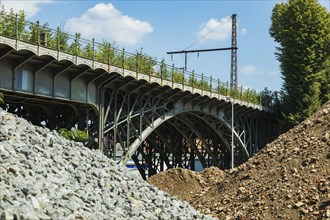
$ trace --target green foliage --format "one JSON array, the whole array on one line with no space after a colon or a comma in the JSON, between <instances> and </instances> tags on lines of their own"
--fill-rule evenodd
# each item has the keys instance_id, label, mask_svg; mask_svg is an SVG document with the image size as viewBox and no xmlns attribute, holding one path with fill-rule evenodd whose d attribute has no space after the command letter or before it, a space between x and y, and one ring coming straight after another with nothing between
<instances>
[{"instance_id":1,"label":"green foliage","mask_svg":"<svg viewBox=\"0 0 330 220\"><path fill-rule=\"evenodd\" d=\"M188 81L188 85L192 87L196 88L196 84L198 80L198 79L195 78L193 73L189 78Z\"/></svg>"},{"instance_id":2,"label":"green foliage","mask_svg":"<svg viewBox=\"0 0 330 220\"><path fill-rule=\"evenodd\" d=\"M86 131L82 131L77 129L74 129L68 130L64 128L60 128L62 129L59 129L59 134L65 138L69 140L72 140L78 142L83 142L88 140L88 136Z\"/></svg>"},{"instance_id":3,"label":"green foliage","mask_svg":"<svg viewBox=\"0 0 330 220\"><path fill-rule=\"evenodd\" d=\"M254 103L258 103L260 98L260 97L256 92L255 90L248 90L250 89L246 90L242 93L242 99L248 102Z\"/></svg>"},{"instance_id":4,"label":"green foliage","mask_svg":"<svg viewBox=\"0 0 330 220\"><path fill-rule=\"evenodd\" d=\"M28 35L27 36L29 42L37 44L39 43L40 27L39 21L35 22L37 23L32 23L29 28L30 30Z\"/></svg>"},{"instance_id":5,"label":"green foliage","mask_svg":"<svg viewBox=\"0 0 330 220\"><path fill-rule=\"evenodd\" d=\"M80 33L76 33L75 36L74 40L70 46L69 45L68 51L69 53L80 56L80 55L84 55L82 54L81 41L81 35Z\"/></svg>"},{"instance_id":6,"label":"green foliage","mask_svg":"<svg viewBox=\"0 0 330 220\"><path fill-rule=\"evenodd\" d=\"M203 90L210 91L210 87L209 83L205 80L201 79L203 80L197 80L195 84L195 87Z\"/></svg>"},{"instance_id":7,"label":"green foliage","mask_svg":"<svg viewBox=\"0 0 330 220\"><path fill-rule=\"evenodd\" d=\"M6 36L11 37L15 37L15 33L16 19L15 15L13 11L13 9L11 9L9 13L6 13L6 12L3 5L1 12L1 18L2 22L1 23L1 33Z\"/></svg>"},{"instance_id":8,"label":"green foliage","mask_svg":"<svg viewBox=\"0 0 330 220\"><path fill-rule=\"evenodd\" d=\"M151 57L145 53L143 53L143 49L141 47L141 49L138 53L137 51L138 60L137 58L138 68L138 72L146 74L150 74L150 75L154 74L154 68L153 68L157 63L156 59Z\"/></svg>"},{"instance_id":9,"label":"green foliage","mask_svg":"<svg viewBox=\"0 0 330 220\"><path fill-rule=\"evenodd\" d=\"M163 79L170 79L170 72L167 68L165 62L165 61L163 58L160 65L160 71L159 69L160 77Z\"/></svg>"},{"instance_id":10,"label":"green foliage","mask_svg":"<svg viewBox=\"0 0 330 220\"><path fill-rule=\"evenodd\" d=\"M68 51L68 38L69 38L68 34L65 33L60 30L60 28L57 28L57 30L54 37L54 40L56 43L57 44L52 47L60 50L66 52Z\"/></svg>"},{"instance_id":11,"label":"green foliage","mask_svg":"<svg viewBox=\"0 0 330 220\"><path fill-rule=\"evenodd\" d=\"M264 106L269 106L270 104L270 102L276 94L269 90L268 90L267 86L260 94L261 104Z\"/></svg>"},{"instance_id":12,"label":"green foliage","mask_svg":"<svg viewBox=\"0 0 330 220\"><path fill-rule=\"evenodd\" d=\"M0 104L3 104L4 102L4 96L2 92L0 92Z\"/></svg>"},{"instance_id":13,"label":"green foliage","mask_svg":"<svg viewBox=\"0 0 330 220\"><path fill-rule=\"evenodd\" d=\"M85 46L82 51L82 56L87 57L95 58L94 57L94 53L93 46L91 42L88 42Z\"/></svg>"},{"instance_id":14,"label":"green foliage","mask_svg":"<svg viewBox=\"0 0 330 220\"><path fill-rule=\"evenodd\" d=\"M225 86L225 84L220 84L219 80L218 82L218 86L217 87L218 93L224 96L228 96L228 82Z\"/></svg>"},{"instance_id":15,"label":"green foliage","mask_svg":"<svg viewBox=\"0 0 330 220\"><path fill-rule=\"evenodd\" d=\"M12 8L8 13L4 10L4 6L2 6L0 13L0 33L6 36L15 38L16 36L19 37L23 35L25 26L25 15L24 11L21 10L19 13L15 14Z\"/></svg>"},{"instance_id":16,"label":"green foliage","mask_svg":"<svg viewBox=\"0 0 330 220\"><path fill-rule=\"evenodd\" d=\"M240 99L241 91L240 93L240 88L230 88L228 92L228 95L233 98L238 99Z\"/></svg>"},{"instance_id":17,"label":"green foliage","mask_svg":"<svg viewBox=\"0 0 330 220\"><path fill-rule=\"evenodd\" d=\"M183 72L180 72L178 69L174 69L172 76L173 78L173 82L178 83L185 83L185 80Z\"/></svg>"},{"instance_id":18,"label":"green foliage","mask_svg":"<svg viewBox=\"0 0 330 220\"><path fill-rule=\"evenodd\" d=\"M97 45L96 52L96 60L100 62L111 64L114 64L115 62L116 53L117 47L115 44L115 43L112 45L106 41L104 39L102 43Z\"/></svg>"},{"instance_id":19,"label":"green foliage","mask_svg":"<svg viewBox=\"0 0 330 220\"><path fill-rule=\"evenodd\" d=\"M330 65L323 64L329 59L330 39L330 15L325 8L318 4L317 0L289 0L288 2L280 3L275 6L271 17L272 21L270 29L270 34L280 45L277 49L277 57L281 64L281 70L284 81L283 88L284 92L283 109L285 115L295 123L300 122L309 116L319 108L320 104L326 100L329 95L329 67L327 71L325 67Z\"/></svg>"},{"instance_id":20,"label":"green foliage","mask_svg":"<svg viewBox=\"0 0 330 220\"><path fill-rule=\"evenodd\" d=\"M270 91L266 86L263 91L262 90L258 96L257 94L257 96L260 101L262 106L264 106L269 107L273 109L275 113L279 114L281 113L282 103L282 97L285 95L281 94L280 94L276 91Z\"/></svg>"},{"instance_id":21,"label":"green foliage","mask_svg":"<svg viewBox=\"0 0 330 220\"><path fill-rule=\"evenodd\" d=\"M320 92L320 96L321 104L322 104L330 100L330 57L328 57L328 59L324 62L322 70L317 74L319 78L319 80L321 84Z\"/></svg>"},{"instance_id":22,"label":"green foliage","mask_svg":"<svg viewBox=\"0 0 330 220\"><path fill-rule=\"evenodd\" d=\"M24 35L25 33L25 29L24 31L25 25L25 13L24 11L20 11L17 15L17 36L20 37Z\"/></svg>"},{"instance_id":23,"label":"green foliage","mask_svg":"<svg viewBox=\"0 0 330 220\"><path fill-rule=\"evenodd\" d=\"M211 89L209 82L205 80L203 75L202 74L201 80L197 79L194 74L193 72L193 74L189 76L188 81L188 85L194 88L202 89L203 90L210 91Z\"/></svg>"}]
</instances>

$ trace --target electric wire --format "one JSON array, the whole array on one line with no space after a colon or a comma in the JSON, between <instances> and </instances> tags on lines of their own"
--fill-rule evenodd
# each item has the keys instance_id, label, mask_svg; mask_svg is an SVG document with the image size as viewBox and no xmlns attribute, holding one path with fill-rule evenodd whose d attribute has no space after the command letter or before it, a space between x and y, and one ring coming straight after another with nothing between
<instances>
[{"instance_id":1,"label":"electric wire","mask_svg":"<svg viewBox=\"0 0 330 220\"><path fill-rule=\"evenodd\" d=\"M182 50L184 51L190 48L201 41L201 40L205 39L205 38L216 30L220 27L221 23L220 22L217 26L210 30L204 35L200 38L198 39L194 42L188 46L184 49ZM181 56L182 61L184 61L184 59L181 54L180 58ZM191 53L188 58L189 61L191 55ZM172 60L173 62L173 58L172 56ZM198 56L199 58L199 53Z\"/></svg>"},{"instance_id":2,"label":"electric wire","mask_svg":"<svg viewBox=\"0 0 330 220\"><path fill-rule=\"evenodd\" d=\"M186 50L190 48L201 41L201 40L205 39L205 38L216 30L220 27L221 23L220 22L217 26L210 30L204 35L200 38L198 39L194 42L188 46L184 49L182 50Z\"/></svg>"}]
</instances>

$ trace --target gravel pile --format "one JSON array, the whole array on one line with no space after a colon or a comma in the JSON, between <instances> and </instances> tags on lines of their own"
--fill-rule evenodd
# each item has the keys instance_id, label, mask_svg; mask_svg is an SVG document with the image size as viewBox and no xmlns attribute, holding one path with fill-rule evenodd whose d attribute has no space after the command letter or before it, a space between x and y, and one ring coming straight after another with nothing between
<instances>
[{"instance_id":1,"label":"gravel pile","mask_svg":"<svg viewBox=\"0 0 330 220\"><path fill-rule=\"evenodd\" d=\"M114 161L109 159L98 151L89 150L78 143L68 141L61 137L54 131L32 125L23 119L19 118L0 109L0 219L8 220L15 219L89 219L197 219L215 219L199 213L187 203L176 199L150 185L137 176L128 171L125 167L117 166Z\"/></svg>"}]
</instances>

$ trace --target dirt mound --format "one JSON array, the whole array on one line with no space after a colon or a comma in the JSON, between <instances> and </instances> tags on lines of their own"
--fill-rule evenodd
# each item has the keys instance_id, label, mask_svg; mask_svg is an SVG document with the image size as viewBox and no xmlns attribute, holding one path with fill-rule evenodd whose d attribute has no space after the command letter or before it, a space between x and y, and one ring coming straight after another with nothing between
<instances>
[{"instance_id":1,"label":"dirt mound","mask_svg":"<svg viewBox=\"0 0 330 220\"><path fill-rule=\"evenodd\" d=\"M205 182L204 187L207 186L208 186L223 182L223 181L225 178L225 172L216 167L209 167L200 172L199 174Z\"/></svg>"},{"instance_id":2,"label":"dirt mound","mask_svg":"<svg viewBox=\"0 0 330 220\"><path fill-rule=\"evenodd\" d=\"M196 194L196 192L204 192L212 185L223 181L225 176L225 172L216 167L211 167L206 169L199 173L181 168L173 168L157 174L149 178L148 182L156 186L160 189L167 192L171 195L176 197L182 200L190 201Z\"/></svg>"},{"instance_id":3,"label":"dirt mound","mask_svg":"<svg viewBox=\"0 0 330 220\"><path fill-rule=\"evenodd\" d=\"M192 204L195 208L204 213L213 215L221 219L330 219L330 101L319 111L299 125L282 135L276 140L269 144L255 156L245 163L236 168L226 171L226 176L224 182L210 174L208 178L201 178L201 174L195 175L205 181L202 188L192 188L191 196L183 198ZM176 195L175 192L179 193L186 187L190 188L182 182L177 181L178 177L172 176L163 185L176 190L168 191L172 195ZM149 181L153 184L157 185L156 181ZM152 178L159 178L159 174ZM159 187L163 190L167 191L166 189ZM165 171L163 175L167 175Z\"/></svg>"}]
</instances>

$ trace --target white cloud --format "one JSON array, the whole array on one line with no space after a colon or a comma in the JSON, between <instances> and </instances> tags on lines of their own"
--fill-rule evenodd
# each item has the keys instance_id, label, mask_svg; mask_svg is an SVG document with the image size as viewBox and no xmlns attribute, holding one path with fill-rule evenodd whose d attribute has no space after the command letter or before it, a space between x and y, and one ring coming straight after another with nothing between
<instances>
[{"instance_id":1,"label":"white cloud","mask_svg":"<svg viewBox=\"0 0 330 220\"><path fill-rule=\"evenodd\" d=\"M260 74L259 73L259 72L255 66L251 65L246 65L248 66L243 67L241 70L242 73L248 75Z\"/></svg>"},{"instance_id":2,"label":"white cloud","mask_svg":"<svg viewBox=\"0 0 330 220\"><path fill-rule=\"evenodd\" d=\"M44 4L48 4L54 2L53 0L37 0L33 1L19 0L12 0L8 1L0 1L3 6L5 7L6 11L8 11L12 8L16 14L18 12L23 9L25 13L27 18L28 19L32 17L37 14L40 10L40 5Z\"/></svg>"},{"instance_id":3,"label":"white cloud","mask_svg":"<svg viewBox=\"0 0 330 220\"><path fill-rule=\"evenodd\" d=\"M122 43L128 45L132 45L136 44L141 41L144 36L149 33L153 32L153 27L149 23L145 21L141 21L123 14L118 10L110 3L106 4L100 3L89 9L79 17L75 17L68 19L65 25L65 30L73 33L77 32L82 34L82 37L87 38L93 38L93 37L97 40L105 39L109 41L114 41L118 43Z\"/></svg>"},{"instance_id":4,"label":"white cloud","mask_svg":"<svg viewBox=\"0 0 330 220\"><path fill-rule=\"evenodd\" d=\"M226 39L230 37L231 35L231 29L232 23L231 18L228 16L219 20L212 18L207 22L201 26L199 31L196 33L197 39L198 37L199 42L203 43L207 41L218 41Z\"/></svg>"}]
</instances>

